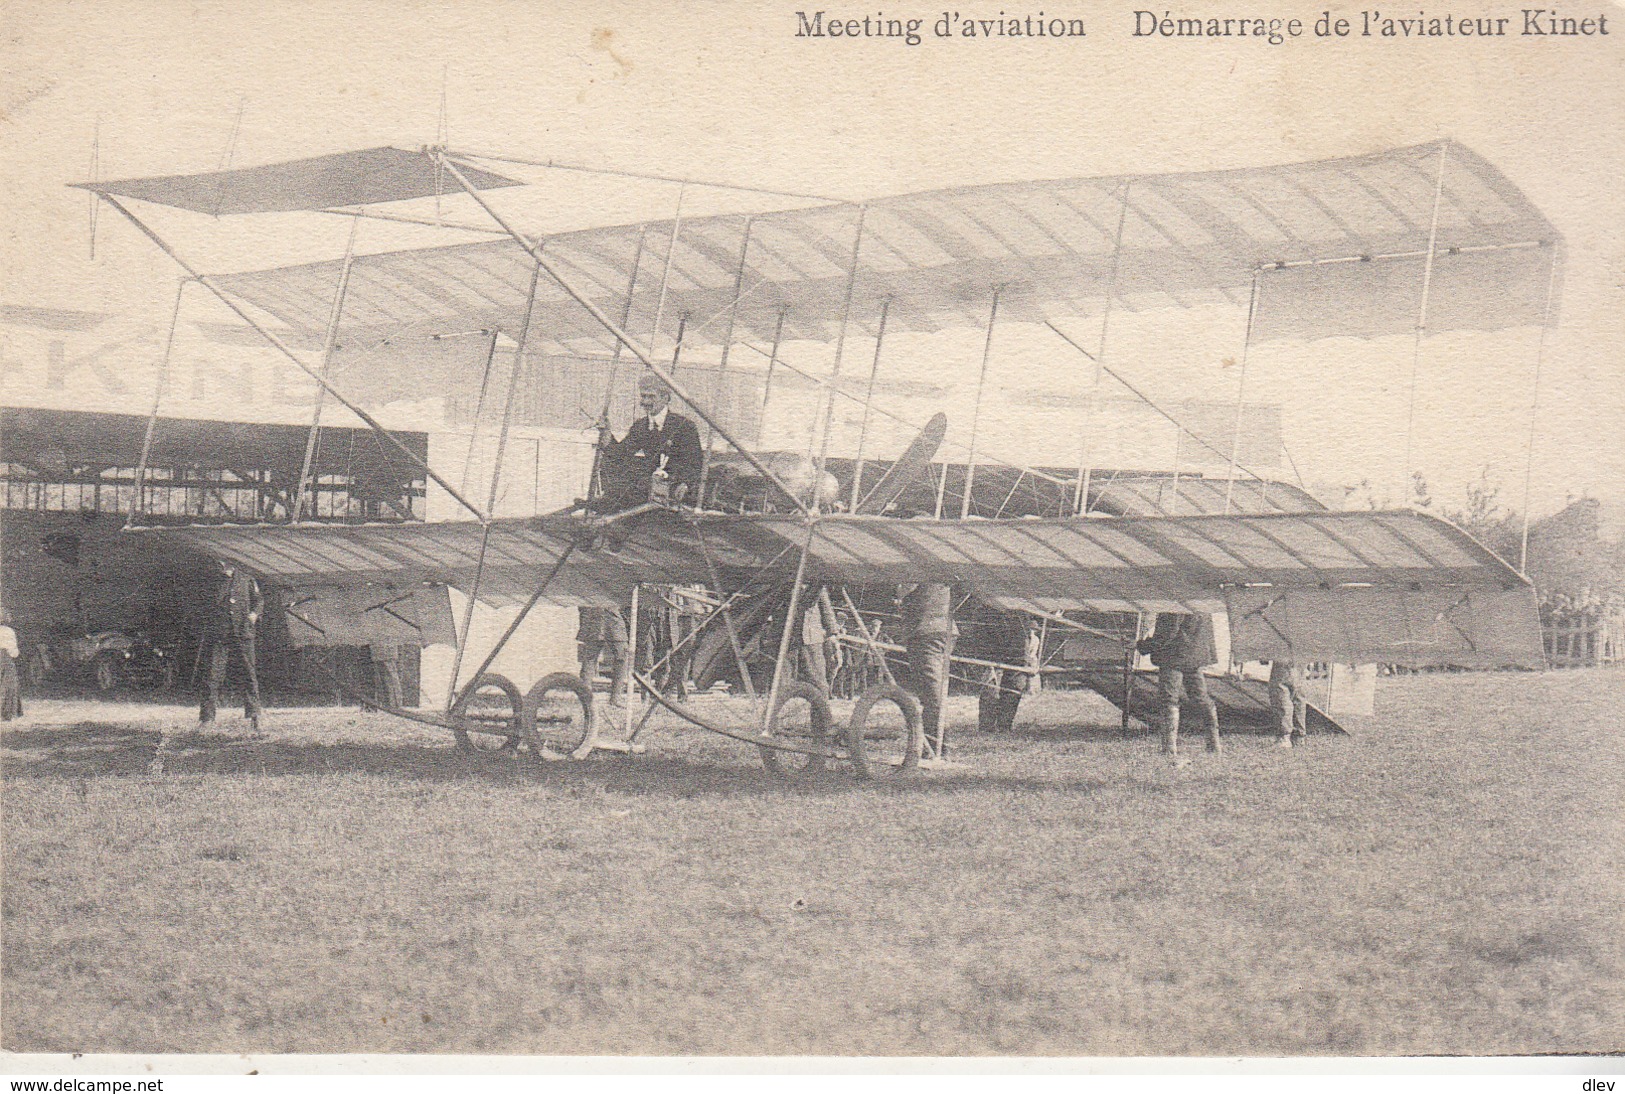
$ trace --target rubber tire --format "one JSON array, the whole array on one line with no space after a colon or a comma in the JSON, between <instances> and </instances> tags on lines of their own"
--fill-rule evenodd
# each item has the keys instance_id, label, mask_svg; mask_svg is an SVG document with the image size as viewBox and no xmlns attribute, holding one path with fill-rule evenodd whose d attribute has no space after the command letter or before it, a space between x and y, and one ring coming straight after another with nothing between
<instances>
[{"instance_id":1,"label":"rubber tire","mask_svg":"<svg viewBox=\"0 0 1625 1094\"><path fill-rule=\"evenodd\" d=\"M105 693L115 689L118 683L117 674L112 664L106 657L96 659L93 669L94 681L98 690Z\"/></svg>"},{"instance_id":2,"label":"rubber tire","mask_svg":"<svg viewBox=\"0 0 1625 1094\"><path fill-rule=\"evenodd\" d=\"M879 684L864 691L855 705L846 732L848 757L858 777L864 780L877 780L907 773L918 769L924 741L920 709L914 696L895 684ZM907 739L901 764L892 764L883 758L871 755L872 746L865 738L868 719L874 707L883 702L892 702L903 714Z\"/></svg>"},{"instance_id":3,"label":"rubber tire","mask_svg":"<svg viewBox=\"0 0 1625 1094\"><path fill-rule=\"evenodd\" d=\"M807 682L793 681L781 689L777 702L768 720L769 737L776 735L779 719L785 705L792 700L805 700L810 707L812 736L808 742L810 747L827 747L832 739L833 718L828 701L817 688ZM781 778L812 778L826 770L828 765L823 757L787 752L764 745L759 747L764 764L769 773Z\"/></svg>"},{"instance_id":4,"label":"rubber tire","mask_svg":"<svg viewBox=\"0 0 1625 1094\"><path fill-rule=\"evenodd\" d=\"M498 739L495 735L483 733L471 733L454 724L453 731L457 746L462 751L486 754L516 751L521 740L526 736L525 715L525 702L518 689L510 680L498 674L487 673L478 677L463 689L450 711L454 718L463 715L476 693L483 687L495 686L508 697L513 714L512 735L500 738L503 744L493 746L491 742Z\"/></svg>"},{"instance_id":5,"label":"rubber tire","mask_svg":"<svg viewBox=\"0 0 1625 1094\"><path fill-rule=\"evenodd\" d=\"M572 756L593 734L595 719L594 696L590 686L577 675L565 670L547 675L535 683L525 697L525 725L529 728L531 744L539 753L544 749L565 756ZM550 691L568 691L575 695L582 708L583 716L579 734L573 730L561 741L543 741L546 732L535 717L541 702Z\"/></svg>"}]
</instances>

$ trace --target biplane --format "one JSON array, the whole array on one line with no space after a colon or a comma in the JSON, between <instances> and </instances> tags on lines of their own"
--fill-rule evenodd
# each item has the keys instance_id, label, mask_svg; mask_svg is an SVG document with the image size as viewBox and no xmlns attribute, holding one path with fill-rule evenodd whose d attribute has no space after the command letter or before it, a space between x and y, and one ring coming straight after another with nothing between
<instances>
[{"instance_id":1,"label":"biplane","mask_svg":"<svg viewBox=\"0 0 1625 1094\"><path fill-rule=\"evenodd\" d=\"M338 526L303 522L297 503L284 523L145 530L237 565L304 600L378 599L407 627L411 598L425 588L458 588L468 600L444 712L397 711L450 729L460 742L580 758L598 748L637 749L633 714L617 739L598 716L592 684L568 669L544 674L527 694L489 668L537 603L623 608L648 586L698 588L705 609L686 638L735 669L755 708L752 730L727 727L637 670L646 706L760 747L771 771L816 770L843 760L867 777L913 768L931 760L914 700L884 671L837 728L823 693L791 677L792 630L817 589L835 590L877 665L887 659L858 605L864 591L922 582L946 583L993 607L1064 623L1078 613L1223 612L1232 660L1537 667L1542 659L1533 588L1523 574L1447 522L1417 511L1329 512L1291 486L1244 472L1232 444L1224 481L1205 480L1208 505L1177 513L1127 497L1130 486L1082 465L1071 471L1016 467L1038 505L1015 517L979 503L975 477L990 461L973 420L964 463L933 462L943 436L937 420L892 462L849 451L837 490L825 490L836 399L859 398L866 427L873 400L852 396L841 382L844 348L861 336L880 349L896 333L965 330L985 338L983 377L996 325L1040 327L1136 392L1104 359L1111 310L1225 304L1247 312L1244 346L1270 338L1357 337L1552 324L1562 249L1558 233L1509 181L1471 151L1449 141L1363 156L1257 169L994 184L850 202L791 195L793 208L533 234L502 203L516 159L437 148L363 150L256 168L85 184L387 443L391 434L366 407L368 391L431 388L445 379L413 346L469 329L505 332L518 348L485 505L416 453L406 453L469 519ZM496 515L500 454L527 345L606 350L612 395L621 361L659 377L705 428L713 480L694 509L657 501L607 516L583 507L524 518ZM219 276L201 273L125 202L146 202L217 216L307 212L440 224L401 210L455 195L488 216L494 238ZM679 381L679 356L708 341L726 375L730 352L754 342L772 369L791 340L835 348L802 479L737 435L710 396ZM461 673L475 603L518 605L511 623L472 673ZM935 501L904 517L886 511L904 490L933 487ZM754 503L715 504L723 480L755 483ZM1094 353L1065 324L1099 322ZM746 665L747 643L772 663L767 679Z\"/></svg>"}]
</instances>

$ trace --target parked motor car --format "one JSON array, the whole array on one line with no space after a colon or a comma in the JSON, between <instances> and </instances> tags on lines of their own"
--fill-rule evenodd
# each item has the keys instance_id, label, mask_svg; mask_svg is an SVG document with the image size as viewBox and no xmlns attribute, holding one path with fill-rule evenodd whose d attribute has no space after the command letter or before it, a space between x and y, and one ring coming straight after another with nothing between
<instances>
[{"instance_id":1,"label":"parked motor car","mask_svg":"<svg viewBox=\"0 0 1625 1094\"><path fill-rule=\"evenodd\" d=\"M78 660L86 669L99 690L106 691L121 686L155 690L168 690L174 686L176 673L173 650L157 643L144 632L104 631L77 640L76 645L81 651Z\"/></svg>"}]
</instances>

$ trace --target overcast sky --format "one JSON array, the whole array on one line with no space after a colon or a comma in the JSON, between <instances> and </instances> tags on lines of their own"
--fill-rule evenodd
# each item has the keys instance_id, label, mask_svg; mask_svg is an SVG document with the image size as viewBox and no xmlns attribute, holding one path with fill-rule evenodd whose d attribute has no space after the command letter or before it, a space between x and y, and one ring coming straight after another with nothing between
<instances>
[{"instance_id":1,"label":"overcast sky","mask_svg":"<svg viewBox=\"0 0 1625 1094\"><path fill-rule=\"evenodd\" d=\"M1561 327L1546 340L1533 482L1537 515L1577 493L1625 496L1625 240L1625 9L1603 1L1613 34L1586 39L1262 41L1174 41L1131 38L1133 5L1047 3L1042 10L1085 19L1085 40L798 40L794 4L528 3L47 3L4 0L0 4L0 163L7 203L0 303L105 310L166 319L177 272L127 226L103 212L95 261L88 258L88 198L64 184L87 177L97 127L102 178L197 171L280 160L349 148L435 142L444 98L451 147L856 198L966 183L1260 165L1356 154L1450 136L1476 150L1511 178L1562 232L1569 244ZM1396 480L1412 344L1404 338L1259 346L1253 353L1247 397L1283 403L1288 449L1309 478ZM1422 351L1415 461L1448 497L1486 464L1514 503L1521 497L1536 331L1430 337ZM1118 367L1161 395L1230 396L1243 316L1206 311L1137 317L1113 338ZM222 272L339 251L346 226L335 218L257 237L222 223L178 213L154 218L207 269ZM563 174L550 179L542 230L671 215L676 187ZM1017 335L994 364L994 385L1030 391L1049 369L1075 371L1076 358ZM897 375L974 368L978 342L966 353L922 342L887 356ZM690 190L688 211L746 207L734 199ZM879 6L879 11L934 21L942 6ZM994 401L998 429L1021 429L1020 410ZM1272 13L1314 19L1325 6L1272 4ZM376 231L362 247L400 242Z\"/></svg>"}]
</instances>

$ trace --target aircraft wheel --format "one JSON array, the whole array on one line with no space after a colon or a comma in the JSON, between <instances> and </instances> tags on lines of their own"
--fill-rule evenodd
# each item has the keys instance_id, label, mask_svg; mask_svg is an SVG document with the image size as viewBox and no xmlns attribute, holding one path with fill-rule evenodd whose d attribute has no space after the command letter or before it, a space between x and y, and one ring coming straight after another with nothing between
<instances>
[{"instance_id":1,"label":"aircraft wheel","mask_svg":"<svg viewBox=\"0 0 1625 1094\"><path fill-rule=\"evenodd\" d=\"M819 690L810 684L798 681L790 683L781 689L777 702L768 720L768 735L772 739L813 748L827 748L831 741L833 720L828 702ZM825 757L785 751L765 746L760 746L764 765L771 774L783 778L813 777L827 769Z\"/></svg>"},{"instance_id":2,"label":"aircraft wheel","mask_svg":"<svg viewBox=\"0 0 1625 1094\"><path fill-rule=\"evenodd\" d=\"M453 732L459 749L470 752L490 753L515 751L525 735L525 704L517 687L505 677L497 674L483 674L465 687L452 707L451 714L455 722Z\"/></svg>"},{"instance_id":3,"label":"aircraft wheel","mask_svg":"<svg viewBox=\"0 0 1625 1094\"><path fill-rule=\"evenodd\" d=\"M922 723L918 704L914 697L900 687L892 684L882 684L867 689L855 704L846 733L848 756L858 777L867 780L891 777L918 769L923 745ZM875 707L888 702L897 708L899 719L874 720Z\"/></svg>"},{"instance_id":4,"label":"aircraft wheel","mask_svg":"<svg viewBox=\"0 0 1625 1094\"><path fill-rule=\"evenodd\" d=\"M534 685L526 697L526 724L532 728L533 740L542 750L562 756L572 756L592 738L595 718L593 691L578 675L562 671L546 675Z\"/></svg>"},{"instance_id":5,"label":"aircraft wheel","mask_svg":"<svg viewBox=\"0 0 1625 1094\"><path fill-rule=\"evenodd\" d=\"M117 674L111 661L104 657L96 660L94 667L94 680L98 690L105 692L113 690L118 683Z\"/></svg>"}]
</instances>

